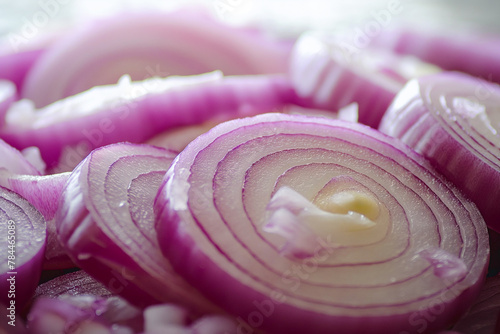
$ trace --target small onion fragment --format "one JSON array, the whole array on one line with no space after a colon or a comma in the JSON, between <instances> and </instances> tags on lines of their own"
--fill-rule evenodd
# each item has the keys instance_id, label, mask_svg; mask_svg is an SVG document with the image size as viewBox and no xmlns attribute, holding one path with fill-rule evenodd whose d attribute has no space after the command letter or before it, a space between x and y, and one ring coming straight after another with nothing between
<instances>
[{"instance_id":1,"label":"small onion fragment","mask_svg":"<svg viewBox=\"0 0 500 334\"><path fill-rule=\"evenodd\" d=\"M344 42L339 37L317 32L310 32L302 35L297 41L292 52L289 72L294 86L300 98L300 103L306 106L336 111L353 102L357 102L359 109L359 122L376 128L385 111L396 94L408 79L426 73L433 73L440 70L435 67L421 62L414 58L402 57L379 50L365 50L360 54L346 53Z\"/></svg>"},{"instance_id":2,"label":"small onion fragment","mask_svg":"<svg viewBox=\"0 0 500 334\"><path fill-rule=\"evenodd\" d=\"M455 184L477 205L489 227L500 232L500 86L456 71L422 77L411 81L399 93L385 115L379 129L386 134L399 138L431 161L435 168Z\"/></svg>"},{"instance_id":3,"label":"small onion fragment","mask_svg":"<svg viewBox=\"0 0 500 334\"><path fill-rule=\"evenodd\" d=\"M163 77L173 75L193 75L220 70L226 75L245 75L252 74L285 73L290 44L274 40L263 33L230 27L199 11L181 10L169 13L152 12L127 12L84 24L81 28L57 42L45 53L28 74L21 97L31 99L37 107L42 107L61 99L82 92L95 86L114 83L123 75L128 74L135 81L153 77Z\"/></svg>"},{"instance_id":4,"label":"small onion fragment","mask_svg":"<svg viewBox=\"0 0 500 334\"><path fill-rule=\"evenodd\" d=\"M158 247L154 224L153 202L164 174L177 153L148 145L120 143L107 146L94 150L73 172L68 181L61 197L62 201L56 220L57 229L59 238L75 263L104 284L113 292L124 297L132 303L142 307L160 302L173 302L182 304L199 312L214 310L214 306L204 298L175 272Z\"/></svg>"},{"instance_id":5,"label":"small onion fragment","mask_svg":"<svg viewBox=\"0 0 500 334\"><path fill-rule=\"evenodd\" d=\"M35 110L33 104L26 100L22 100L13 104L7 113L4 127L0 129L0 137L13 146L19 149L31 146L37 146L52 173L70 171L94 148L122 141L143 142L162 132L181 126L199 124L217 117L239 117L268 111L294 101L296 96L287 78L283 75L267 75L223 77L221 72L214 72L201 75L181 77L153 78L144 81L132 82L129 76L125 76L115 85L99 86L59 101L39 110Z\"/></svg>"},{"instance_id":6,"label":"small onion fragment","mask_svg":"<svg viewBox=\"0 0 500 334\"><path fill-rule=\"evenodd\" d=\"M446 328L467 310L478 293L486 273L489 253L487 228L476 206L462 195L460 191L433 170L426 160L395 139L361 124L297 115L267 114L220 124L188 145L176 158L166 175L155 203L157 218L156 228L160 246L177 271L214 302L239 319L238 331L263 330L274 334L313 333L363 333L370 327L370 333L433 333ZM281 222L285 230L294 221L315 238L316 242L301 243L301 235L284 238L282 234L266 232L265 227L277 209L290 217ZM298 256L285 252L289 243L304 246ZM351 215L363 216L374 224L360 224L360 217L350 224ZM430 323L425 317L437 307L441 313ZM325 221L327 214L335 214L333 219ZM300 198L306 198L309 202L306 206ZM278 195L286 186L289 190Z\"/></svg>"},{"instance_id":7,"label":"small onion fragment","mask_svg":"<svg viewBox=\"0 0 500 334\"><path fill-rule=\"evenodd\" d=\"M46 239L46 224L43 217L28 201L17 194L0 186L0 232L2 236L0 243L2 251L0 267L0 303L10 305L11 300L15 301L16 310L20 311L29 299L37 286L41 271Z\"/></svg>"}]
</instances>

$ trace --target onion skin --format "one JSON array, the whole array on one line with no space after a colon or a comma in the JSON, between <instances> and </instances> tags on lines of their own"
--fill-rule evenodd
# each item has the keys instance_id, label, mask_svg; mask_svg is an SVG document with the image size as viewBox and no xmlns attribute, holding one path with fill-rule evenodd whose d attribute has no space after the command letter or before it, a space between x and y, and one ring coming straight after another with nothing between
<instances>
[{"instance_id":1,"label":"onion skin","mask_svg":"<svg viewBox=\"0 0 500 334\"><path fill-rule=\"evenodd\" d=\"M500 100L500 86L455 71L441 74L426 76L409 82L397 96L385 115L379 128L382 132L400 139L430 160L434 167L454 183L477 205L489 227L496 231L500 231L500 207L497 203L500 199L500 139L491 133L492 129L485 129L485 123L476 123L481 116L486 115L490 127L498 129L499 125L495 123L498 118L496 108ZM463 113L481 110L483 107L486 112L473 117Z\"/></svg>"},{"instance_id":2,"label":"onion skin","mask_svg":"<svg viewBox=\"0 0 500 334\"><path fill-rule=\"evenodd\" d=\"M368 326L371 333L435 333L448 327L464 313L478 293L486 273L489 252L487 230L476 207L448 182L436 173L423 158L399 142L365 126L333 120L296 116L269 114L223 123L198 138L181 152L168 171L155 203L160 246L177 271L208 297L238 318L238 330L251 333L257 329L275 334L316 333L349 333L363 332ZM315 310L308 308L306 302L297 306L294 302L298 292L316 287L307 279L313 275L319 279L323 266L318 264L315 271L302 272L303 280L298 279L297 290L290 290L290 276L278 275L282 268L290 268L284 263L300 265L301 261L285 258L276 247L282 243L264 234L256 235L261 215L250 210L250 195L257 201L265 202L285 174L275 166L281 163L294 166L292 151L304 145L304 151L315 157L314 152L327 154L327 148L337 136L349 142L356 142L349 152L355 154L365 146L371 152L363 157L369 159L380 154L390 158L392 166L402 164L427 181L419 181L434 189L441 189L439 197L453 196L444 201L446 206L464 205L460 226L470 226L477 235L471 239L465 233L453 241L465 247L467 238L477 244L464 252L470 281L453 294L453 298L422 303L418 310L402 309L406 303L394 307L393 313L373 315L364 307L352 307L329 313L330 299ZM306 158L302 165L312 164L312 172L321 167L314 166L315 158ZM439 305L440 315L431 314L431 305ZM354 304L354 298L345 297L340 303ZM398 203L408 210L416 203L404 204L398 198ZM447 225L450 217L446 214L438 220ZM297 180L296 186L308 184L306 180ZM364 290L362 304L370 299ZM278 160L275 150L283 154L285 158ZM385 171L374 177L381 182ZM246 206L243 213L240 208L242 199ZM399 181L405 183L411 179L400 177ZM254 226L247 227L249 216ZM317 178L304 172L304 177ZM264 237L270 245L259 241ZM263 268L266 262L270 262L268 269ZM339 279L333 273L329 279ZM323 297L311 297L310 302ZM291 182L295 179L290 175L287 181ZM356 280L359 276L345 276ZM331 160L342 163L338 157ZM445 212L433 211L440 216ZM276 181L274 174L282 177ZM419 239L412 236L412 243ZM235 174L225 173L233 169ZM405 196L402 191L396 196ZM385 299L392 293L386 292ZM329 140L320 141L323 136ZM318 146L318 152L311 149ZM251 195L258 188L258 194ZM329 293L325 286L323 293Z\"/></svg>"},{"instance_id":3,"label":"onion skin","mask_svg":"<svg viewBox=\"0 0 500 334\"><path fill-rule=\"evenodd\" d=\"M223 71L225 75L238 75L280 73L285 73L291 44L274 40L262 33L227 26L210 17L207 13L185 10L168 13L146 11L137 13L127 12L85 24L70 35L58 41L46 52L29 73L21 94L23 98L31 99L37 107L42 107L61 99L84 91L95 86L115 83L122 75L129 74L133 80L143 80L150 77L163 77L173 75L193 75L219 70ZM60 66L64 66L66 71L60 71Z\"/></svg>"}]
</instances>

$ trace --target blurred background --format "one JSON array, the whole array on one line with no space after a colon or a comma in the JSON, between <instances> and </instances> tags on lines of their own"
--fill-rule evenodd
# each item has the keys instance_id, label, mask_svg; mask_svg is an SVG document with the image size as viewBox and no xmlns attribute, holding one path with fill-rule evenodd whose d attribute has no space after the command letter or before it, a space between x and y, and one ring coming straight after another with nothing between
<instances>
[{"instance_id":1,"label":"blurred background","mask_svg":"<svg viewBox=\"0 0 500 334\"><path fill-rule=\"evenodd\" d=\"M151 8L169 10L188 5L197 5L202 6L227 23L238 25L252 24L265 27L268 31L284 36L294 36L306 29L354 29L374 20L384 20L386 11L391 9L388 24L393 25L402 23L419 24L456 29L479 29L489 32L500 32L500 1L490 0L371 0L202 0L171 0L165 1L139 0L0 0L0 38L5 39L27 28L30 23L35 24L34 35L47 31L56 30L69 24L77 24L82 20L106 15L123 10L134 10L142 8Z\"/></svg>"}]
</instances>

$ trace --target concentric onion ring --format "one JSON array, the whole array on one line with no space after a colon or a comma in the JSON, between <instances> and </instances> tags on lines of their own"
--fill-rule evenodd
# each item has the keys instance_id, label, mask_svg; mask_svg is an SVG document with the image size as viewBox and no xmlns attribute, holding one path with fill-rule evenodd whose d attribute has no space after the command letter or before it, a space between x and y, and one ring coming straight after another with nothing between
<instances>
[{"instance_id":1,"label":"concentric onion ring","mask_svg":"<svg viewBox=\"0 0 500 334\"><path fill-rule=\"evenodd\" d=\"M380 126L381 131L398 138L429 159L437 170L448 178L476 203L489 227L500 232L500 104L500 86L465 74L449 72L420 78L409 82L397 96L384 117Z\"/></svg>"},{"instance_id":2,"label":"concentric onion ring","mask_svg":"<svg viewBox=\"0 0 500 334\"><path fill-rule=\"evenodd\" d=\"M177 302L201 313L215 308L177 274L159 250L154 229L153 201L166 171L175 157L175 152L148 145L117 143L94 150L72 173L61 196L61 203L55 220L59 239L72 259L76 264L105 285L107 289L125 298L133 304L142 307L161 302Z\"/></svg>"},{"instance_id":3,"label":"concentric onion ring","mask_svg":"<svg viewBox=\"0 0 500 334\"><path fill-rule=\"evenodd\" d=\"M460 316L476 296L485 275L489 254L487 228L476 207L452 185L436 174L424 159L398 141L360 124L296 115L266 114L223 123L195 140L176 158L166 175L155 204L160 247L178 272L213 301L239 318L239 330L261 329L273 333L361 333L370 327L370 333L431 333L444 328Z\"/></svg>"}]
</instances>

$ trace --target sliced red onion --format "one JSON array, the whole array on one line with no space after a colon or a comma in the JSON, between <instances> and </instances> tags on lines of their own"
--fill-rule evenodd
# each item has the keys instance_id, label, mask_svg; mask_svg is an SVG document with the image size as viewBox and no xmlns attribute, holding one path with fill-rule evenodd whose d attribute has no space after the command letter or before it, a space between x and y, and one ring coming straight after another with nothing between
<instances>
[{"instance_id":1,"label":"sliced red onion","mask_svg":"<svg viewBox=\"0 0 500 334\"><path fill-rule=\"evenodd\" d=\"M408 79L424 73L433 73L439 69L412 58L403 58L386 52L374 50L367 50L361 54L345 54L344 44L338 37L316 32L303 34L296 43L291 56L290 75L295 88L302 99L301 103L307 106L336 111L353 102L357 103L359 107L359 122L373 127L377 127L385 111L398 91Z\"/></svg>"},{"instance_id":2,"label":"sliced red onion","mask_svg":"<svg viewBox=\"0 0 500 334\"><path fill-rule=\"evenodd\" d=\"M400 139L430 160L436 169L443 174L476 203L489 227L500 232L500 152L500 113L498 107L500 103L500 86L465 74L449 72L420 78L409 82L396 98L384 117L380 127L381 131Z\"/></svg>"},{"instance_id":3,"label":"sliced red onion","mask_svg":"<svg viewBox=\"0 0 500 334\"><path fill-rule=\"evenodd\" d=\"M168 75L191 75L220 70L226 75L285 73L290 49L290 44L272 40L269 36L228 26L217 21L205 14L183 10L170 13L147 12L137 13L127 12L97 21L90 22L65 38L59 41L48 50L29 73L22 92L22 97L31 99L37 107L42 107L61 99L84 91L94 86L115 83L123 74L128 74L135 80L143 80L150 77L164 77Z\"/></svg>"},{"instance_id":4,"label":"sliced red onion","mask_svg":"<svg viewBox=\"0 0 500 334\"><path fill-rule=\"evenodd\" d=\"M463 333L472 334L493 334L498 333L497 323L500 321L500 276L496 276L487 278L486 282L482 289L480 294L469 311L453 328L455 330Z\"/></svg>"},{"instance_id":5,"label":"sliced red onion","mask_svg":"<svg viewBox=\"0 0 500 334\"><path fill-rule=\"evenodd\" d=\"M451 30L431 30L424 27L400 27L396 29L385 29L371 40L371 46L387 49L402 54L413 55L427 62L435 64L446 70L463 72L492 81L500 83L500 61L498 57L500 50L500 40L498 36L476 32Z\"/></svg>"},{"instance_id":6,"label":"sliced red onion","mask_svg":"<svg viewBox=\"0 0 500 334\"><path fill-rule=\"evenodd\" d=\"M471 304L481 286L486 272L489 252L487 228L477 208L460 191L434 171L426 160L398 141L363 125L335 120L294 115L269 114L223 123L196 139L179 154L168 171L155 203L159 245L175 268L186 280L227 311L238 318L238 331L263 330L274 334L315 333L360 333L369 328L371 333L434 333L453 323ZM317 242L302 244L301 234L283 238L287 226L299 225ZM271 233L265 227L279 208L291 218L281 221L282 227ZM289 246L307 251L297 256L284 252ZM323 215L346 215L342 218L336 216L326 222ZM358 215L351 225L348 215ZM373 224L363 224L364 219L371 220ZM279 193L288 187L287 194Z\"/></svg>"},{"instance_id":7,"label":"sliced red onion","mask_svg":"<svg viewBox=\"0 0 500 334\"><path fill-rule=\"evenodd\" d=\"M130 78L124 77L117 85L101 86L57 102L37 111L33 107L27 100L18 101L8 111L5 125L0 131L0 137L12 145L20 149L30 146L39 146L43 158L52 172L70 171L94 148L121 141L144 142L159 133L180 126L202 123L213 118L225 116L232 118L264 112L295 100L295 94L287 78L280 75L264 76L222 77L220 71L199 76L181 77L171 77L164 79L154 78L139 82L130 82Z\"/></svg>"},{"instance_id":8,"label":"sliced red onion","mask_svg":"<svg viewBox=\"0 0 500 334\"><path fill-rule=\"evenodd\" d=\"M75 170L70 177L62 196L62 202L56 221L59 238L76 264L103 283L114 292L124 297L135 305L144 306L161 302L175 302L194 309L198 312L214 310L214 306L203 297L174 271L159 249L154 224L153 201L156 195L163 176L177 153L152 146L126 143L120 143L94 150Z\"/></svg>"},{"instance_id":9,"label":"sliced red onion","mask_svg":"<svg viewBox=\"0 0 500 334\"><path fill-rule=\"evenodd\" d=\"M13 301L15 308L19 313L30 298L38 283L41 271L46 239L46 224L42 215L26 200L17 194L0 186L0 230L2 237L0 241L2 252L0 266L0 303L10 306Z\"/></svg>"}]
</instances>

